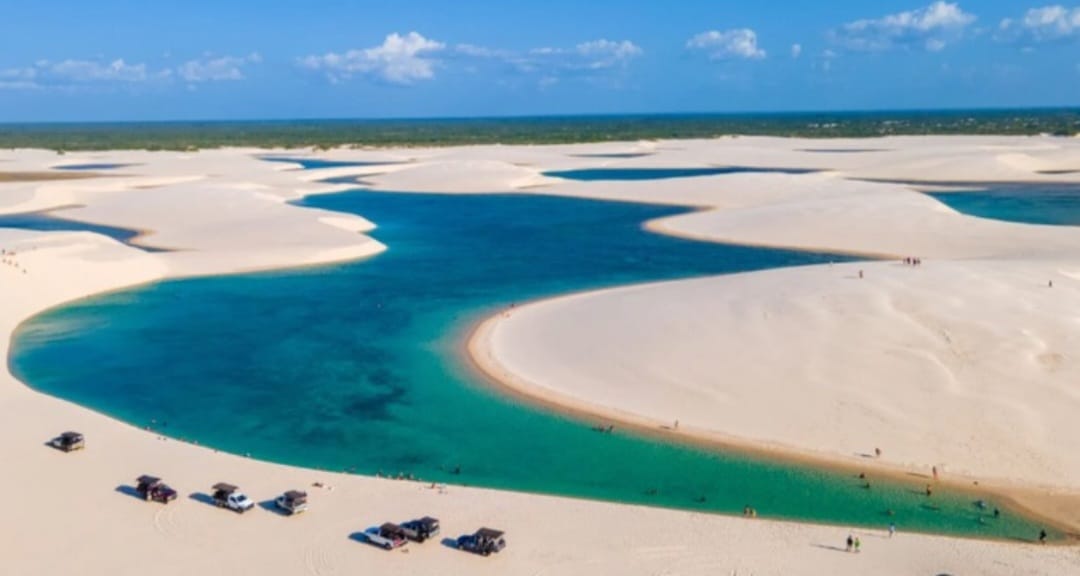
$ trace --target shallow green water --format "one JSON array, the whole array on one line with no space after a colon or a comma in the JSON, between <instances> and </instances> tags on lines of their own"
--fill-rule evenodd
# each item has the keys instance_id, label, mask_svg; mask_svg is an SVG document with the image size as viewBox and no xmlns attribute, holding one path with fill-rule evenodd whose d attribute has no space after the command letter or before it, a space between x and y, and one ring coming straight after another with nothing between
<instances>
[{"instance_id":1,"label":"shallow green water","mask_svg":"<svg viewBox=\"0 0 1080 576\"><path fill-rule=\"evenodd\" d=\"M872 478L869 491L854 476L662 442L617 431L611 435L592 432L590 425L511 401L482 384L463 361L461 337L474 322L513 302L578 290L643 281L820 263L842 257L683 241L642 231L642 221L680 212L674 208L545 197L491 196L470 197L358 192L312 198L308 205L363 215L380 225L374 235L391 248L365 262L302 271L168 282L82 301L35 317L20 329L13 344L12 369L31 386L138 425L154 423L168 434L254 457L291 464L364 473L409 474L429 480L736 514L751 504L762 516L879 527L895 522L900 529L1007 538L1031 538L1039 527L1006 511L999 520L973 505L971 496L939 492L927 499L919 484L895 484Z\"/></svg>"}]
</instances>

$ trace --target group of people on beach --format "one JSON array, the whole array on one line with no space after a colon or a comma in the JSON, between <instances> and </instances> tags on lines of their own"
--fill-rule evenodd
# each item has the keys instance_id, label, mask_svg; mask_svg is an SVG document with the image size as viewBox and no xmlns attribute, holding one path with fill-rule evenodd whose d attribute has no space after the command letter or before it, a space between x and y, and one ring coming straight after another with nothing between
<instances>
[{"instance_id":1,"label":"group of people on beach","mask_svg":"<svg viewBox=\"0 0 1080 576\"><path fill-rule=\"evenodd\" d=\"M921 258L915 257L905 257L902 262L906 265L916 267L921 266L922 262Z\"/></svg>"},{"instance_id":2,"label":"group of people on beach","mask_svg":"<svg viewBox=\"0 0 1080 576\"><path fill-rule=\"evenodd\" d=\"M853 536L849 534L846 541L846 551L850 553L851 552L857 553L861 551L861 541L857 536Z\"/></svg>"},{"instance_id":3,"label":"group of people on beach","mask_svg":"<svg viewBox=\"0 0 1080 576\"><path fill-rule=\"evenodd\" d=\"M15 259L16 253L13 251L5 249L0 249L0 263L19 270L24 274L26 274L27 270L21 266L19 262Z\"/></svg>"}]
</instances>

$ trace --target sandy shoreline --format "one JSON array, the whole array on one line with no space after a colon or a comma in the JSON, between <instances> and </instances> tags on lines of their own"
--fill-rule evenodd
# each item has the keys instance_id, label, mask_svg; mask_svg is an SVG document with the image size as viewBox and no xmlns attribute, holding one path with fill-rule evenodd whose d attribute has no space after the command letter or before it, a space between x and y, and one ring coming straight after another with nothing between
<instances>
[{"instance_id":1,"label":"sandy shoreline","mask_svg":"<svg viewBox=\"0 0 1080 576\"><path fill-rule=\"evenodd\" d=\"M159 574L338 574L366 570L437 574L625 573L886 574L936 573L1025 574L1067 573L1077 562L1075 547L1046 547L906 534L885 541L879 532L860 530L866 548L860 556L835 551L849 531L842 527L770 522L451 486L446 495L417 484L291 468L242 458L158 437L75 405L31 391L5 371L0 377L0 452L19 464L0 477L0 491L19 495L0 524L0 539L10 551L0 563L12 574L143 574L149 565ZM2 184L0 213L15 213L81 204L73 217L100 224L150 231L148 244L173 246L182 252L149 254L90 233L46 233L0 230L0 246L16 252L13 266L1 267L0 354L8 355L11 332L30 315L78 298L168 278L276 269L363 258L383 248L362 234L373 225L359 218L289 206L284 201L337 188L309 181L315 173L294 173L253 159L258 150L225 150L195 154L124 152L76 155L79 160L128 162L125 177ZM903 187L887 185L841 185L818 176L803 179L748 176L698 179L666 184L661 198L654 183L628 184L553 182L538 171L588 165L597 158L567 158L568 153L623 151L640 147L638 143L555 147L480 147L400 152L412 162L369 177L376 187L409 191L503 192L518 187L549 194L713 207L704 237L732 236L750 242L763 233L776 233L776 242L788 243L784 220L746 235L747 228L715 229L715 219L737 208L746 227L763 223L751 214L763 199L807 222L803 242L832 249L863 245L892 254L889 243L856 234L830 235L828 214L823 225L809 223L807 212L784 205L809 190L828 191L836 185L857 196L863 189L891 195ZM484 560L437 546L412 547L408 555L384 553L351 540L348 535L379 522L426 514L439 515L451 537L488 523L507 530L512 546L500 557ZM633 165L692 164L719 153L732 162L784 165L802 142L770 139L680 142L680 149L626 161ZM241 519L195 502L187 496L223 479L240 484L260 502L288 488L309 488L314 509L304 517L287 520L261 510ZM1026 139L887 139L887 146L978 158L991 143L1047 156L1029 167L1050 168L1074 156ZM996 244L959 238L942 243L940 256L972 256L987 251L1013 256L1032 251L1061 253L1075 241L1073 235L1037 227ZM161 475L181 491L180 501L162 509L118 493L116 488L147 472ZM66 455L42 447L42 441L69 427L87 433L90 448L83 453ZM56 156L36 151L6 152L15 170L46 170ZM864 168L865 175L893 175L925 162L917 159ZM398 152L349 150L326 153L331 158L385 158ZM967 163L968 169L999 178L1004 169L989 169L981 160ZM691 215L683 231L697 234L700 215ZM317 479L335 487L331 492L310 487ZM733 193L715 191L716 183L730 183ZM836 206L857 206L853 195ZM1020 180L1012 157L1009 177ZM851 158L820 160L850 165ZM1006 229L990 226L986 238ZM922 201L900 194L901 203Z\"/></svg>"},{"instance_id":2,"label":"sandy shoreline","mask_svg":"<svg viewBox=\"0 0 1080 576\"><path fill-rule=\"evenodd\" d=\"M534 384L519 376L501 364L493 351L492 331L506 316L504 311L476 323L470 331L464 346L464 355L477 373L496 390L522 402L576 418L584 423L603 425L617 425L648 437L700 446L706 448L794 463L817 468L834 470L854 476L864 472L874 477L883 477L919 489L928 482L971 495L971 500L984 499L1000 502L1006 507L1055 527L1069 536L1069 540L1058 544L1080 544L1080 492L1051 493L1047 486L1035 486L1013 481L987 480L965 475L951 475L934 479L929 465L918 467L862 457L857 459L823 451L800 449L793 446L748 439L682 424L676 431L671 421L662 421L643 415L596 404ZM515 307L519 309L532 305L576 296L568 295L553 299L545 299Z\"/></svg>"}]
</instances>

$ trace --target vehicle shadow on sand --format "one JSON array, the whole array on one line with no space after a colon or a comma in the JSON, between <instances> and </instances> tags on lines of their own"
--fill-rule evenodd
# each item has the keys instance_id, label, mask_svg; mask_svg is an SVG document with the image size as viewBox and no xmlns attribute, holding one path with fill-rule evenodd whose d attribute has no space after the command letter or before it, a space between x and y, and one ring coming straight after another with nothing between
<instances>
[{"instance_id":1,"label":"vehicle shadow on sand","mask_svg":"<svg viewBox=\"0 0 1080 576\"><path fill-rule=\"evenodd\" d=\"M135 498L141 500L145 500L144 496L138 492L136 488L131 486L125 485L120 485L115 488L115 492Z\"/></svg>"},{"instance_id":2,"label":"vehicle shadow on sand","mask_svg":"<svg viewBox=\"0 0 1080 576\"><path fill-rule=\"evenodd\" d=\"M212 496L201 492L195 492L188 495L189 499L200 503L216 507L218 506Z\"/></svg>"},{"instance_id":3,"label":"vehicle shadow on sand","mask_svg":"<svg viewBox=\"0 0 1080 576\"><path fill-rule=\"evenodd\" d=\"M458 540L455 538L446 537L441 540L440 544L445 547L457 550L458 548Z\"/></svg>"},{"instance_id":4,"label":"vehicle shadow on sand","mask_svg":"<svg viewBox=\"0 0 1080 576\"><path fill-rule=\"evenodd\" d=\"M291 516L288 512L278 507L275 500L269 499L258 503L258 507L264 510L272 513L278 516L285 517Z\"/></svg>"},{"instance_id":5,"label":"vehicle shadow on sand","mask_svg":"<svg viewBox=\"0 0 1080 576\"><path fill-rule=\"evenodd\" d=\"M357 531L349 534L348 538L353 541L366 544L370 544L370 541L368 537L368 531Z\"/></svg>"}]
</instances>

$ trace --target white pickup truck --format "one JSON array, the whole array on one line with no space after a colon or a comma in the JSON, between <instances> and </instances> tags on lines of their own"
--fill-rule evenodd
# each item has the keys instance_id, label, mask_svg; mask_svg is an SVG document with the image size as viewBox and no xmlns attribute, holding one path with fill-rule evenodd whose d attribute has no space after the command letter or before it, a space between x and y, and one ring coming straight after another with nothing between
<instances>
[{"instance_id":1,"label":"white pickup truck","mask_svg":"<svg viewBox=\"0 0 1080 576\"><path fill-rule=\"evenodd\" d=\"M254 502L243 493L235 486L223 483L213 485L213 501L218 507L227 508L239 513L246 512L254 507Z\"/></svg>"},{"instance_id":2,"label":"white pickup truck","mask_svg":"<svg viewBox=\"0 0 1080 576\"><path fill-rule=\"evenodd\" d=\"M408 543L407 537L403 529L398 525L391 523L385 523L377 529L371 529L363 533L364 539L370 544L381 547L387 550L392 550L403 546Z\"/></svg>"}]
</instances>

